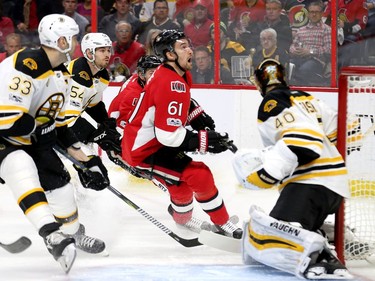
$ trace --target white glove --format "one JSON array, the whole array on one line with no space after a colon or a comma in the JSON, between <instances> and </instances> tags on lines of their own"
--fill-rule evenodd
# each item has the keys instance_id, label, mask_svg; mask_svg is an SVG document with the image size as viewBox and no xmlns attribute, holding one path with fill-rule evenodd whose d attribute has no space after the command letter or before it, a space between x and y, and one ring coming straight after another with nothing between
<instances>
[{"instance_id":1,"label":"white glove","mask_svg":"<svg viewBox=\"0 0 375 281\"><path fill-rule=\"evenodd\" d=\"M353 26L352 29L352 33L357 33L361 30L361 26L358 24L357 24Z\"/></svg>"}]
</instances>

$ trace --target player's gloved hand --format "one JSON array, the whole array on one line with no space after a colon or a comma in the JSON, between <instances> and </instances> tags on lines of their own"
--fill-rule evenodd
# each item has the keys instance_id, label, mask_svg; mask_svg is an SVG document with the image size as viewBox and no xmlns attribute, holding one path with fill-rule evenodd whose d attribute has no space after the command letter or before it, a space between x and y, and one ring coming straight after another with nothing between
<instances>
[{"instance_id":1,"label":"player's gloved hand","mask_svg":"<svg viewBox=\"0 0 375 281\"><path fill-rule=\"evenodd\" d=\"M228 135L227 133L221 133L213 131L209 131L201 130L199 133L194 136L189 142L190 149L191 148L198 148L198 152L202 153L203 154L208 152L215 153L220 153L225 151L229 148L227 144L229 140Z\"/></svg>"},{"instance_id":2,"label":"player's gloved hand","mask_svg":"<svg viewBox=\"0 0 375 281\"><path fill-rule=\"evenodd\" d=\"M93 189L99 191L104 189L108 187L110 183L107 170L98 156L90 155L90 160L86 162L81 162L88 170L83 170L75 165L73 165L77 171L82 185L86 188Z\"/></svg>"},{"instance_id":3,"label":"player's gloved hand","mask_svg":"<svg viewBox=\"0 0 375 281\"><path fill-rule=\"evenodd\" d=\"M191 98L190 103L189 114L187 119L189 124L193 129L198 131L201 130L213 130L215 129L215 125L214 121L203 109L193 98Z\"/></svg>"},{"instance_id":4,"label":"player's gloved hand","mask_svg":"<svg viewBox=\"0 0 375 281\"><path fill-rule=\"evenodd\" d=\"M99 125L97 130L96 130L89 136L88 141L97 143L102 149L106 151L110 151L111 150L116 152L117 153L121 153L121 142L120 137L121 137L120 133L116 130L116 119L112 118L109 118Z\"/></svg>"},{"instance_id":5,"label":"player's gloved hand","mask_svg":"<svg viewBox=\"0 0 375 281\"><path fill-rule=\"evenodd\" d=\"M34 131L31 136L32 136L32 142L36 147L41 148L49 148L56 144L57 136L55 128L55 121L52 117L48 116L39 116L35 118L36 123L36 127Z\"/></svg>"}]
</instances>

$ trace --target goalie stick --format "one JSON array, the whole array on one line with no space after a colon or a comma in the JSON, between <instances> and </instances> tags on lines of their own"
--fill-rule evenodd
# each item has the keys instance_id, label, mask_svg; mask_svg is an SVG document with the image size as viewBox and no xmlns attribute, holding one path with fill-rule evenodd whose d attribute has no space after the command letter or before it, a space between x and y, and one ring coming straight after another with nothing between
<instances>
[{"instance_id":1,"label":"goalie stick","mask_svg":"<svg viewBox=\"0 0 375 281\"><path fill-rule=\"evenodd\" d=\"M12 243L7 244L1 243L0 242L0 247L1 247L10 253L15 254L13 253L18 253L22 252L28 248L32 243L30 239L24 236L23 236L19 238L19 239Z\"/></svg>"},{"instance_id":2,"label":"goalie stick","mask_svg":"<svg viewBox=\"0 0 375 281\"><path fill-rule=\"evenodd\" d=\"M116 189L110 185L106 188L109 190L122 200L131 207L133 208L144 217L156 226L165 233L171 237L176 241L182 245L186 247L194 247L203 245L198 241L198 238L188 239L183 238L179 236L173 232L167 227L153 217ZM54 146L54 149L59 153L69 160L78 167L84 171L91 172L91 171L87 169L84 165L69 154L65 150L58 146Z\"/></svg>"}]
</instances>

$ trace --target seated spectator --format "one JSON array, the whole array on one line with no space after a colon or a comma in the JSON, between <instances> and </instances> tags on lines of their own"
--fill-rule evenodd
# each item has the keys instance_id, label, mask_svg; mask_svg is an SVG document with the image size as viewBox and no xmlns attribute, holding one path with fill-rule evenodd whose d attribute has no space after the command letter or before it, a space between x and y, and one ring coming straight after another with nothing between
<instances>
[{"instance_id":1,"label":"seated spectator","mask_svg":"<svg viewBox=\"0 0 375 281\"><path fill-rule=\"evenodd\" d=\"M17 51L21 49L21 36L18 34L15 33L11 33L6 36L6 40L4 46L5 52L0 53L0 62L1 62L6 58L13 54Z\"/></svg>"},{"instance_id":2,"label":"seated spectator","mask_svg":"<svg viewBox=\"0 0 375 281\"><path fill-rule=\"evenodd\" d=\"M149 55L154 55L153 44L154 40L156 37L156 36L162 32L162 30L156 29L151 29L150 31L149 29L147 36L145 46L146 54Z\"/></svg>"},{"instance_id":3,"label":"seated spectator","mask_svg":"<svg viewBox=\"0 0 375 281\"><path fill-rule=\"evenodd\" d=\"M246 49L255 48L257 47L259 40L259 33L260 32L256 33L257 23L263 21L266 13L264 0L235 0L234 3L234 7L231 11L229 17L229 22L231 23L228 27L228 32L227 36L236 41L242 44Z\"/></svg>"},{"instance_id":4,"label":"seated spectator","mask_svg":"<svg viewBox=\"0 0 375 281\"><path fill-rule=\"evenodd\" d=\"M0 46L4 46L6 41L6 38L9 34L14 33L14 24L11 18L8 17L3 14L3 11L2 2L0 2Z\"/></svg>"},{"instance_id":5,"label":"seated spectator","mask_svg":"<svg viewBox=\"0 0 375 281\"><path fill-rule=\"evenodd\" d=\"M321 1L309 3L308 12L309 24L298 29L290 49L291 62L294 62L296 68L293 72L291 84L295 85L310 86L322 86L322 81L323 71L328 61L330 61L331 45L331 28L327 24L323 23L322 18L324 6Z\"/></svg>"},{"instance_id":6,"label":"seated spectator","mask_svg":"<svg viewBox=\"0 0 375 281\"><path fill-rule=\"evenodd\" d=\"M344 36L344 40L338 49L338 64L339 68L350 65L353 61L351 60L355 59L359 60L363 53L363 46L362 37L367 23L368 13L367 9L364 6L364 0L355 0L348 2L349 1L339 0L338 21L338 25L342 29Z\"/></svg>"},{"instance_id":7,"label":"seated spectator","mask_svg":"<svg viewBox=\"0 0 375 281\"><path fill-rule=\"evenodd\" d=\"M112 14L103 17L98 26L98 31L104 33L108 35L112 41L116 41L116 30L115 26L121 21L125 21L131 25L133 29L133 39L139 32L140 23L139 19L134 16L131 12L131 5L130 0L116 0L115 3L116 11Z\"/></svg>"},{"instance_id":8,"label":"seated spectator","mask_svg":"<svg viewBox=\"0 0 375 281\"><path fill-rule=\"evenodd\" d=\"M292 45L293 39L292 34L292 30L290 26L289 18L282 13L282 3L278 0L267 0L265 5L266 9L266 13L264 21L258 23L258 31L259 33L263 30L267 28L271 28L275 30L277 34L277 46L280 48L289 50L291 43Z\"/></svg>"},{"instance_id":9,"label":"seated spectator","mask_svg":"<svg viewBox=\"0 0 375 281\"><path fill-rule=\"evenodd\" d=\"M232 68L231 63L232 57L237 56L246 56L247 54L246 49L239 43L231 40L227 36L227 29L224 23L220 21L220 62L221 68L225 67L232 72ZM212 58L214 58L214 46L215 46L214 24L211 24L210 28L211 40L209 44L208 43L208 48L211 54Z\"/></svg>"},{"instance_id":10,"label":"seated spectator","mask_svg":"<svg viewBox=\"0 0 375 281\"><path fill-rule=\"evenodd\" d=\"M141 23L140 32L137 41L141 43L141 44L145 44L147 39L148 31L152 29L157 29L162 30L167 29L167 30L171 29L175 29L180 30L180 26L171 20L168 16L168 1L166 0L155 0L154 5L154 12L152 17L149 21Z\"/></svg>"},{"instance_id":11,"label":"seated spectator","mask_svg":"<svg viewBox=\"0 0 375 281\"><path fill-rule=\"evenodd\" d=\"M44 16L55 13L59 14L63 13L62 1L53 1L53 3L49 0L15 0L14 13L12 17L16 28L15 32L21 34L23 46L34 48L39 48L40 45L38 31L37 32L39 22Z\"/></svg>"},{"instance_id":12,"label":"seated spectator","mask_svg":"<svg viewBox=\"0 0 375 281\"><path fill-rule=\"evenodd\" d=\"M258 49L255 53L252 59L253 69L255 69L263 60L271 58L276 60L283 65L286 71L289 69L289 54L287 50L283 48L278 47L277 33L273 28L268 28L261 31L260 36L261 49Z\"/></svg>"},{"instance_id":13,"label":"seated spectator","mask_svg":"<svg viewBox=\"0 0 375 281\"><path fill-rule=\"evenodd\" d=\"M145 50L143 45L133 40L133 33L132 26L129 22L121 21L115 26L116 34L116 39L113 43L113 47L114 53L110 59L110 71L116 69L117 64L121 63L126 65L126 67L130 69L130 74L136 70L137 64L138 59L145 54Z\"/></svg>"},{"instance_id":14,"label":"seated spectator","mask_svg":"<svg viewBox=\"0 0 375 281\"><path fill-rule=\"evenodd\" d=\"M210 40L210 27L213 22L212 20L208 18L208 9L212 4L211 0L195 0L193 4L194 12L194 18L191 23L184 27L184 33L191 41L192 46L194 47L202 45L207 45Z\"/></svg>"},{"instance_id":15,"label":"seated spectator","mask_svg":"<svg viewBox=\"0 0 375 281\"><path fill-rule=\"evenodd\" d=\"M154 1L156 0L144 0L143 7L144 8L142 12L139 15L139 20L143 22L148 21L151 19L154 12L153 7L154 9ZM171 19L173 19L176 9L176 0L168 0L168 17Z\"/></svg>"},{"instance_id":16,"label":"seated spectator","mask_svg":"<svg viewBox=\"0 0 375 281\"><path fill-rule=\"evenodd\" d=\"M84 36L85 28L89 23L89 21L83 16L76 12L77 6L77 0L63 0L62 2L64 10L63 14L73 18L78 25L79 27L79 34L76 36L79 43Z\"/></svg>"},{"instance_id":17,"label":"seated spectator","mask_svg":"<svg viewBox=\"0 0 375 281\"><path fill-rule=\"evenodd\" d=\"M209 51L206 46L199 46L194 49L194 66L191 72L193 81L193 83L198 84L214 84L214 70L212 66L212 59ZM234 84L234 80L232 77L229 69L222 67L220 70L220 84Z\"/></svg>"},{"instance_id":18,"label":"seated spectator","mask_svg":"<svg viewBox=\"0 0 375 281\"><path fill-rule=\"evenodd\" d=\"M91 16L92 10L91 6L92 0L84 0L84 1L77 4L76 12L83 16L91 23ZM104 15L104 12L101 6L97 6L97 22L100 22Z\"/></svg>"}]
</instances>

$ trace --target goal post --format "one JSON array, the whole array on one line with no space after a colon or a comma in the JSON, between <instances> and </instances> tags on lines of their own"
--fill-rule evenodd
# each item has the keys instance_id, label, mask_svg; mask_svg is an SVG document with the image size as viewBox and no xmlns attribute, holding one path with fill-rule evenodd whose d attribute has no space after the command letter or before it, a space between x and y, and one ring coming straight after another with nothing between
<instances>
[{"instance_id":1,"label":"goal post","mask_svg":"<svg viewBox=\"0 0 375 281\"><path fill-rule=\"evenodd\" d=\"M339 259L344 262L351 260L361 260L375 258L375 67L352 66L343 68L339 74L338 105L338 126L337 145L338 149L344 158L348 169L349 183L351 194L351 198L345 199L339 211L336 215L335 224L335 244Z\"/></svg>"}]
</instances>

